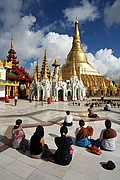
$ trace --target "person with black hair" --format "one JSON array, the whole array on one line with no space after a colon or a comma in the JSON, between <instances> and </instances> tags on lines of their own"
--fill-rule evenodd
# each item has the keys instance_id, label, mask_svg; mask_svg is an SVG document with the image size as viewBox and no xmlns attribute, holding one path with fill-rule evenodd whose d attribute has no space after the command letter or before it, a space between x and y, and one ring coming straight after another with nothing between
<instances>
[{"instance_id":1,"label":"person with black hair","mask_svg":"<svg viewBox=\"0 0 120 180\"><path fill-rule=\"evenodd\" d=\"M68 109L66 112L66 116L64 117L64 121L63 125L68 126L72 126L73 124L73 117Z\"/></svg>"},{"instance_id":2,"label":"person with black hair","mask_svg":"<svg viewBox=\"0 0 120 180\"><path fill-rule=\"evenodd\" d=\"M106 150L111 151L115 150L116 146L116 142L117 134L115 130L111 128L111 122L108 118L105 122L105 125L106 129L103 129L100 134L100 140L99 138L101 145L101 149L102 149Z\"/></svg>"},{"instance_id":3,"label":"person with black hair","mask_svg":"<svg viewBox=\"0 0 120 180\"><path fill-rule=\"evenodd\" d=\"M109 102L110 101L108 101L104 108L104 111L110 111L111 110L111 106Z\"/></svg>"},{"instance_id":4,"label":"person with black hair","mask_svg":"<svg viewBox=\"0 0 120 180\"><path fill-rule=\"evenodd\" d=\"M66 136L68 132L68 128L66 126L62 126L60 129L60 131L61 137L55 137L55 143L58 149L55 152L54 158L54 162L61 165L67 165L71 162L72 158L72 152L73 154L72 146L70 146L74 143L73 142L71 138L72 137L68 137Z\"/></svg>"},{"instance_id":5,"label":"person with black hair","mask_svg":"<svg viewBox=\"0 0 120 180\"><path fill-rule=\"evenodd\" d=\"M79 126L81 127L77 128L76 129L76 134L75 132L76 138L76 145L82 147L91 147L91 141L93 140L89 141L91 140L87 138L92 135L91 134L91 133L89 129L90 129L90 125L89 128L85 127L85 123L84 120L81 119L79 122ZM93 130L92 126L91 129L92 130Z\"/></svg>"},{"instance_id":6,"label":"person with black hair","mask_svg":"<svg viewBox=\"0 0 120 180\"><path fill-rule=\"evenodd\" d=\"M52 153L48 147L48 146L49 145L45 144L44 139L44 130L43 126L41 126L39 125L36 129L36 130L32 137L31 136L30 145L30 155L31 157L37 159L44 158L48 158L53 155L52 154Z\"/></svg>"},{"instance_id":7,"label":"person with black hair","mask_svg":"<svg viewBox=\"0 0 120 180\"><path fill-rule=\"evenodd\" d=\"M93 102L90 106L90 108L88 110L89 114L88 115L89 118L99 118L99 116L98 115L94 113L94 106Z\"/></svg>"},{"instance_id":8,"label":"person with black hair","mask_svg":"<svg viewBox=\"0 0 120 180\"><path fill-rule=\"evenodd\" d=\"M21 119L17 119L16 122L16 124L12 130L12 147L16 149L21 149L22 147L23 151L24 153L28 147L28 142L30 142L26 139L25 138L25 133L22 128L22 120Z\"/></svg>"}]
</instances>

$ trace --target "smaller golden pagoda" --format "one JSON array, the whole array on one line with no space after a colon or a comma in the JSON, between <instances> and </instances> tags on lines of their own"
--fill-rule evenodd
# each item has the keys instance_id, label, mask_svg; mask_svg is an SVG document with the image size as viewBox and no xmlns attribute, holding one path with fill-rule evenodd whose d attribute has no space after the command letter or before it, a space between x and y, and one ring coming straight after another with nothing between
<instances>
[{"instance_id":1,"label":"smaller golden pagoda","mask_svg":"<svg viewBox=\"0 0 120 180\"><path fill-rule=\"evenodd\" d=\"M43 63L42 62L41 75L41 79L42 79L46 78L44 79L48 78L50 81L51 77L51 71L49 67L48 66L48 62L46 53L46 49L45 49Z\"/></svg>"},{"instance_id":2,"label":"smaller golden pagoda","mask_svg":"<svg viewBox=\"0 0 120 180\"><path fill-rule=\"evenodd\" d=\"M37 58L36 68L35 66L34 73L34 80L37 82L41 80L40 67L39 69L38 60Z\"/></svg>"}]
</instances>

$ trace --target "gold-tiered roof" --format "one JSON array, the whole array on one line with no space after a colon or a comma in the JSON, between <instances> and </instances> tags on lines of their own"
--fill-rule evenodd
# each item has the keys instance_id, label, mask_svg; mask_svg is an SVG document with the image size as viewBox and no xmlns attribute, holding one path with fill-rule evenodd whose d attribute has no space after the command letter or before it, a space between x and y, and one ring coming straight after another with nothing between
<instances>
[{"instance_id":1,"label":"gold-tiered roof","mask_svg":"<svg viewBox=\"0 0 120 180\"><path fill-rule=\"evenodd\" d=\"M41 75L42 79L49 79L50 81L51 77L51 71L49 67L48 66L48 62L46 53L46 49L45 49L43 62L42 65L41 71Z\"/></svg>"},{"instance_id":2,"label":"gold-tiered roof","mask_svg":"<svg viewBox=\"0 0 120 180\"><path fill-rule=\"evenodd\" d=\"M81 45L79 32L78 27L78 21L76 17L75 26L74 35L73 40L72 47L67 57L66 63L62 66L62 70L63 74L62 75L64 80L69 80L72 74L72 66L74 58L75 60L75 67L77 74L78 78L79 77L79 73L81 74L96 75L100 76L101 74L93 67L88 63L86 55L83 50Z\"/></svg>"}]
</instances>

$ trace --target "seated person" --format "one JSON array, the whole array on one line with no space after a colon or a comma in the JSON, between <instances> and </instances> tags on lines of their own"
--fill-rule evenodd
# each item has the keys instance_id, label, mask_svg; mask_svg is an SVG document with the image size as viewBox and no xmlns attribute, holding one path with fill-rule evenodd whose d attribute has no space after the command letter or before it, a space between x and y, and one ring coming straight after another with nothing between
<instances>
[{"instance_id":1,"label":"seated person","mask_svg":"<svg viewBox=\"0 0 120 180\"><path fill-rule=\"evenodd\" d=\"M72 126L73 124L73 116L71 115L69 110L66 111L66 116L64 117L64 121L63 125L68 126Z\"/></svg>"},{"instance_id":2,"label":"seated person","mask_svg":"<svg viewBox=\"0 0 120 180\"><path fill-rule=\"evenodd\" d=\"M71 162L72 158L72 153L71 149L72 149L71 145L73 144L71 137L68 137L66 136L68 132L68 128L66 126L62 126L60 129L60 131L61 137L55 137L55 143L57 147L57 151L56 149L55 154L53 157L54 157L54 162L61 165L67 165Z\"/></svg>"},{"instance_id":3,"label":"seated person","mask_svg":"<svg viewBox=\"0 0 120 180\"><path fill-rule=\"evenodd\" d=\"M30 155L31 157L36 159L45 158L50 159L48 158L52 156L52 153L49 149L47 145L46 143L45 145L44 138L44 128L42 126L38 126L36 129L36 130L34 134L31 138L30 143Z\"/></svg>"},{"instance_id":4,"label":"seated person","mask_svg":"<svg viewBox=\"0 0 120 180\"><path fill-rule=\"evenodd\" d=\"M103 129L100 134L100 138L101 148L105 150L111 151L115 150L116 146L116 140L117 134L115 130L111 128L111 121L107 119L105 122L105 125L106 129Z\"/></svg>"},{"instance_id":5,"label":"seated person","mask_svg":"<svg viewBox=\"0 0 120 180\"><path fill-rule=\"evenodd\" d=\"M98 115L94 113L94 108L93 104L94 106L93 102L90 106L90 108L88 110L89 114L88 115L89 118L98 118L99 116Z\"/></svg>"},{"instance_id":6,"label":"seated person","mask_svg":"<svg viewBox=\"0 0 120 180\"><path fill-rule=\"evenodd\" d=\"M26 139L25 138L25 133L22 128L22 120L21 119L17 119L16 122L16 124L12 130L12 147L16 149L23 149L23 152L25 152L28 147L28 142L30 142Z\"/></svg>"},{"instance_id":7,"label":"seated person","mask_svg":"<svg viewBox=\"0 0 120 180\"><path fill-rule=\"evenodd\" d=\"M79 123L80 127L76 129L76 145L77 145L81 147L91 147L91 142L88 138L91 134L90 135L89 128L84 127L85 125L85 124L84 120L80 120Z\"/></svg>"},{"instance_id":8,"label":"seated person","mask_svg":"<svg viewBox=\"0 0 120 180\"><path fill-rule=\"evenodd\" d=\"M110 111L111 110L111 106L109 102L108 101L104 108L105 111Z\"/></svg>"}]
</instances>

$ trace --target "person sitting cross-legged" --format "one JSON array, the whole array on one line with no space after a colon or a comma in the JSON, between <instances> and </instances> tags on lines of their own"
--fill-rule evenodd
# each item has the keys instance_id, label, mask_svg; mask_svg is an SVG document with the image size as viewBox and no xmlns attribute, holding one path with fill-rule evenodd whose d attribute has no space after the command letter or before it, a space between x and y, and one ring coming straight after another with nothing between
<instances>
[{"instance_id":1,"label":"person sitting cross-legged","mask_svg":"<svg viewBox=\"0 0 120 180\"><path fill-rule=\"evenodd\" d=\"M111 110L111 106L109 102L108 101L104 108L104 111L110 111Z\"/></svg>"},{"instance_id":2,"label":"person sitting cross-legged","mask_svg":"<svg viewBox=\"0 0 120 180\"><path fill-rule=\"evenodd\" d=\"M100 138L99 138L97 143L99 142L101 146L101 149L105 150L112 151L116 149L116 144L117 134L115 130L111 128L111 122L108 118L105 122L105 125L106 129L103 129L100 134Z\"/></svg>"},{"instance_id":3,"label":"person sitting cross-legged","mask_svg":"<svg viewBox=\"0 0 120 180\"><path fill-rule=\"evenodd\" d=\"M24 152L28 149L28 145L29 141L24 137L26 136L24 130L23 132L22 124L22 120L21 119L17 119L16 121L16 125L13 127L12 132L12 147L15 149L23 149L23 153Z\"/></svg>"},{"instance_id":4,"label":"person sitting cross-legged","mask_svg":"<svg viewBox=\"0 0 120 180\"><path fill-rule=\"evenodd\" d=\"M54 162L57 164L63 165L67 165L70 164L70 163L72 159L73 149L71 145L73 144L73 142L71 138L71 137L66 136L68 132L68 128L66 126L62 126L60 129L60 131L61 137L55 137L55 143L57 147L57 150L56 150L54 155L53 156Z\"/></svg>"},{"instance_id":5,"label":"person sitting cross-legged","mask_svg":"<svg viewBox=\"0 0 120 180\"><path fill-rule=\"evenodd\" d=\"M89 128L85 127L85 123L84 120L80 120L79 123L80 127L76 129L76 134L75 132L76 138L76 145L82 147L88 147L88 148L92 146L92 142L91 144L92 140L89 139L89 137L91 134L89 130L90 129L90 125Z\"/></svg>"},{"instance_id":6,"label":"person sitting cross-legged","mask_svg":"<svg viewBox=\"0 0 120 180\"><path fill-rule=\"evenodd\" d=\"M94 113L94 106L93 102L90 106L90 108L88 110L89 114L88 115L89 118L99 118L99 116L98 115Z\"/></svg>"},{"instance_id":7,"label":"person sitting cross-legged","mask_svg":"<svg viewBox=\"0 0 120 180\"><path fill-rule=\"evenodd\" d=\"M44 139L44 130L43 126L41 126L39 125L36 129L35 133L32 135L30 142L30 155L31 157L36 159L45 158L48 160L52 155L52 153L48 147L48 146L49 145L45 144Z\"/></svg>"},{"instance_id":8,"label":"person sitting cross-legged","mask_svg":"<svg viewBox=\"0 0 120 180\"><path fill-rule=\"evenodd\" d=\"M68 126L72 126L73 124L73 117L68 109L66 112L66 116L64 117L64 121L63 125Z\"/></svg>"}]
</instances>

